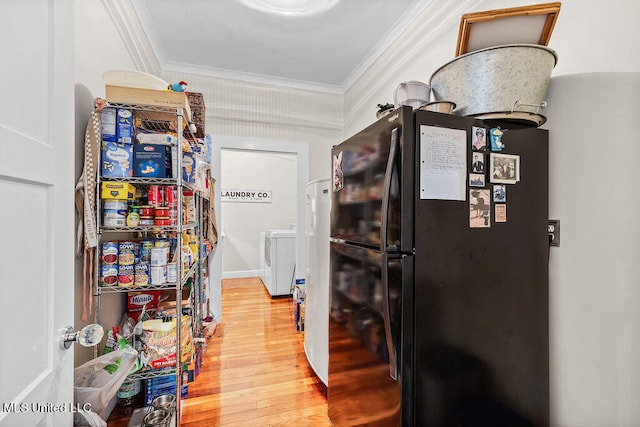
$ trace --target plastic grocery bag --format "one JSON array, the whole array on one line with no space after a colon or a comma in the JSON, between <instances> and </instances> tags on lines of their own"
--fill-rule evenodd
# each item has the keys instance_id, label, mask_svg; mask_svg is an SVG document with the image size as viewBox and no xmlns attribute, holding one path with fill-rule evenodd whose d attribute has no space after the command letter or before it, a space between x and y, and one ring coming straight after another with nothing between
<instances>
[{"instance_id":1,"label":"plastic grocery bag","mask_svg":"<svg viewBox=\"0 0 640 427\"><path fill-rule=\"evenodd\" d=\"M105 354L87 362L74 370L74 400L76 404L83 405L87 403L91 405L91 411L100 414L114 397L127 376L133 368L139 354L133 348L125 348L127 349L118 350ZM120 361L117 369L111 373L104 368L108 366L116 364Z\"/></svg>"}]
</instances>

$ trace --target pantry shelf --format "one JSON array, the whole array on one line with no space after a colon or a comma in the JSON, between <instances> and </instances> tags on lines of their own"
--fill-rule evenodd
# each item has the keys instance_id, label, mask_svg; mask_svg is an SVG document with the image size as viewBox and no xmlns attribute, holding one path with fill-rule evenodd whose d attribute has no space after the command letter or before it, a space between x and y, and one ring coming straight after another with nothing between
<instances>
[{"instance_id":1,"label":"pantry shelf","mask_svg":"<svg viewBox=\"0 0 640 427\"><path fill-rule=\"evenodd\" d=\"M205 226L203 204L208 206L207 175L202 172L206 154L210 152L210 139L196 138L189 128L189 106L150 105L131 102L135 97L124 88L119 94L124 102L106 102L101 113L102 144L99 154L95 198L95 219L98 241L98 255L94 259L95 321L116 336L125 324L142 325L134 335L123 336L112 342L125 338L139 353L143 370L127 376L128 383L172 375L178 385L184 376L193 376L204 347L193 345L192 337L201 336L202 294L207 276L202 254ZM113 318L114 298L106 295L121 294L126 303L123 313L115 313L117 319L124 318L121 324L104 324L106 318ZM145 399L150 398L161 389L156 381L143 381L137 388L144 387ZM180 414L181 386L175 391L178 419ZM165 358L167 354L181 355L177 364ZM95 348L95 357L104 348ZM157 321L165 325L158 331Z\"/></svg>"},{"instance_id":2,"label":"pantry shelf","mask_svg":"<svg viewBox=\"0 0 640 427\"><path fill-rule=\"evenodd\" d=\"M114 293L120 293L136 291L163 290L175 290L177 285L176 283L168 283L163 285L154 285L132 286L100 286L96 289L98 294Z\"/></svg>"},{"instance_id":3,"label":"pantry shelf","mask_svg":"<svg viewBox=\"0 0 640 427\"><path fill-rule=\"evenodd\" d=\"M102 226L100 231L107 232L150 232L173 231L177 231L179 227L175 226L157 226L146 226L130 227L126 226L122 227L116 227ZM182 224L182 230L187 230L194 229L198 224Z\"/></svg>"},{"instance_id":4,"label":"pantry shelf","mask_svg":"<svg viewBox=\"0 0 640 427\"><path fill-rule=\"evenodd\" d=\"M149 379L154 378L171 375L176 375L176 368L168 368L170 369L152 370L142 372L138 372L128 375L127 379L131 381Z\"/></svg>"}]
</instances>

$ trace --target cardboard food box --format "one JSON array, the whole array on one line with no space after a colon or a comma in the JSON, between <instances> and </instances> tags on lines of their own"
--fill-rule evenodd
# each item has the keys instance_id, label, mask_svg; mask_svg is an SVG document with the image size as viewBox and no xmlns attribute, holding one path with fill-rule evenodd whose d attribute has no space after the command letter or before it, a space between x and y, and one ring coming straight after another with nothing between
<instances>
[{"instance_id":1,"label":"cardboard food box","mask_svg":"<svg viewBox=\"0 0 640 427\"><path fill-rule=\"evenodd\" d=\"M136 190L134 186L128 183L124 182L101 182L101 198L104 199L129 200L133 200L135 197L135 192Z\"/></svg>"},{"instance_id":2,"label":"cardboard food box","mask_svg":"<svg viewBox=\"0 0 640 427\"><path fill-rule=\"evenodd\" d=\"M117 108L117 117L116 130L117 142L123 144L129 144L133 143L133 115L131 110L126 109L122 108Z\"/></svg>"},{"instance_id":3,"label":"cardboard food box","mask_svg":"<svg viewBox=\"0 0 640 427\"><path fill-rule=\"evenodd\" d=\"M133 153L131 144L119 144L111 142L103 143L101 157L101 173L103 177L115 177L124 178L132 176L132 169Z\"/></svg>"},{"instance_id":4,"label":"cardboard food box","mask_svg":"<svg viewBox=\"0 0 640 427\"><path fill-rule=\"evenodd\" d=\"M162 178L166 178L170 177L170 162L171 156L170 151L170 147L165 145L147 144L134 144L133 149L134 154L133 167L133 176L137 177Z\"/></svg>"},{"instance_id":5,"label":"cardboard food box","mask_svg":"<svg viewBox=\"0 0 640 427\"><path fill-rule=\"evenodd\" d=\"M105 85L106 101L113 103L148 105L171 108L183 108L184 117L187 122L191 122L191 111L187 96L184 92L173 92L120 86L110 85Z\"/></svg>"},{"instance_id":6,"label":"cardboard food box","mask_svg":"<svg viewBox=\"0 0 640 427\"><path fill-rule=\"evenodd\" d=\"M127 308L128 316L132 318L136 321L142 312L143 306L146 306L146 311L154 311L159 302L161 291L157 290L154 291L150 290L148 291L134 291L128 292L127 299Z\"/></svg>"},{"instance_id":7,"label":"cardboard food box","mask_svg":"<svg viewBox=\"0 0 640 427\"><path fill-rule=\"evenodd\" d=\"M191 152L184 152L182 159L182 178L184 182L191 183L196 183L196 155Z\"/></svg>"},{"instance_id":8,"label":"cardboard food box","mask_svg":"<svg viewBox=\"0 0 640 427\"><path fill-rule=\"evenodd\" d=\"M116 108L104 108L101 113L101 126L102 142L106 143L107 142L117 142L116 127Z\"/></svg>"}]
</instances>

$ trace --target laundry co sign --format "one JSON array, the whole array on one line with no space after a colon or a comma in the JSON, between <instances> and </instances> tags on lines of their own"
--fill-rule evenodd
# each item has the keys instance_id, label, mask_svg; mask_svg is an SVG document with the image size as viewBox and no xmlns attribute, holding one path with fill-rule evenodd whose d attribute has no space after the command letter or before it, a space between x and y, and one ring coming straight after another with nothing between
<instances>
[{"instance_id":1,"label":"laundry co sign","mask_svg":"<svg viewBox=\"0 0 640 427\"><path fill-rule=\"evenodd\" d=\"M240 202L263 203L271 203L272 191L258 190L227 189L223 189L221 195L221 202Z\"/></svg>"}]
</instances>

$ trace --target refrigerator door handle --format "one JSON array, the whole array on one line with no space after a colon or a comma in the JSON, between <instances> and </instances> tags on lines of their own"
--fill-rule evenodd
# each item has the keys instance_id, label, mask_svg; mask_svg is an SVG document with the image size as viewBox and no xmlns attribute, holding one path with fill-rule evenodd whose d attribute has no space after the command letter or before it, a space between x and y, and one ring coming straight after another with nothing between
<instances>
[{"instance_id":1,"label":"refrigerator door handle","mask_svg":"<svg viewBox=\"0 0 640 427\"><path fill-rule=\"evenodd\" d=\"M399 135L398 137L399 129L398 126L391 131L391 144L389 158L388 156L384 180L384 184L382 205L381 226L380 231L381 235L380 244L380 250L383 252L387 250L395 250L395 247L389 247L387 239L388 237L389 207L391 188L391 181L398 151Z\"/></svg>"},{"instance_id":2,"label":"refrigerator door handle","mask_svg":"<svg viewBox=\"0 0 640 427\"><path fill-rule=\"evenodd\" d=\"M397 381L397 361L396 354L391 327L389 291L388 263L389 259L389 254L383 252L382 257L382 266L383 309L383 316L385 335L389 359L390 377Z\"/></svg>"}]
</instances>

